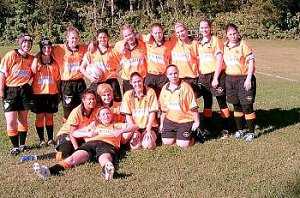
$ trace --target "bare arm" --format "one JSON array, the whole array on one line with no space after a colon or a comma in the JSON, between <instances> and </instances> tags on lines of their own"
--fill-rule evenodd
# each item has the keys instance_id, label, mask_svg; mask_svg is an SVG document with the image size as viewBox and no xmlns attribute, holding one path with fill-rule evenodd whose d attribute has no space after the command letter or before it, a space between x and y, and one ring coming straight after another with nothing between
<instances>
[{"instance_id":1,"label":"bare arm","mask_svg":"<svg viewBox=\"0 0 300 198\"><path fill-rule=\"evenodd\" d=\"M196 110L194 110L193 112L192 110L194 122L192 126L192 131L194 131L199 127L200 123L199 116L199 112Z\"/></svg>"},{"instance_id":2,"label":"bare arm","mask_svg":"<svg viewBox=\"0 0 300 198\"><path fill-rule=\"evenodd\" d=\"M6 78L4 73L0 72L0 98L3 98L4 96L4 92L5 82Z\"/></svg>"},{"instance_id":3,"label":"bare arm","mask_svg":"<svg viewBox=\"0 0 300 198\"><path fill-rule=\"evenodd\" d=\"M212 82L212 87L216 88L218 85L219 84L218 79L220 74L222 70L223 60L223 55L220 51L216 56L216 66L213 79Z\"/></svg>"},{"instance_id":4,"label":"bare arm","mask_svg":"<svg viewBox=\"0 0 300 198\"><path fill-rule=\"evenodd\" d=\"M254 58L251 58L248 62L248 70L247 77L244 83L244 87L246 91L249 91L251 88L252 87L251 82L252 76L254 73L255 62Z\"/></svg>"}]
</instances>

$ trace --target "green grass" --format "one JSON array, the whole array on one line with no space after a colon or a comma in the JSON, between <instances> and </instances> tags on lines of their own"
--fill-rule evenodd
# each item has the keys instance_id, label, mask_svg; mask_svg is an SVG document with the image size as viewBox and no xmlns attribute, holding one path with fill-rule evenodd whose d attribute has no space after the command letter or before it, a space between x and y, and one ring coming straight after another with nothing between
<instances>
[{"instance_id":1,"label":"green grass","mask_svg":"<svg viewBox=\"0 0 300 198\"><path fill-rule=\"evenodd\" d=\"M44 180L36 176L31 169L33 162L19 164L19 157L13 157L8 154L11 144L5 132L4 117L2 112L0 140L0 178L1 184L0 197L300 197L300 137L299 133L300 125L300 82L300 69L299 65L300 41L268 41L259 40L250 42L254 49L257 61L257 96L255 106L257 114L257 133L259 137L250 143L232 138L228 140L213 139L202 144L198 144L187 149L181 149L174 146L160 146L156 150L146 151L128 152L119 164L118 173L113 181L106 183L100 175L100 170L98 164L88 163L70 170L62 176L57 176ZM38 144L38 139L34 129L34 117L31 113L30 118L31 125L28 141L31 145ZM61 112L55 116L57 131L61 125ZM30 153L41 153L52 150L52 148L34 149ZM45 160L40 163L46 165L53 165L55 160ZM277 75L294 81L268 76L262 73ZM214 112L214 122L218 121L218 115ZM216 122L216 132L220 128ZM2 57L5 52L0 50Z\"/></svg>"}]
</instances>

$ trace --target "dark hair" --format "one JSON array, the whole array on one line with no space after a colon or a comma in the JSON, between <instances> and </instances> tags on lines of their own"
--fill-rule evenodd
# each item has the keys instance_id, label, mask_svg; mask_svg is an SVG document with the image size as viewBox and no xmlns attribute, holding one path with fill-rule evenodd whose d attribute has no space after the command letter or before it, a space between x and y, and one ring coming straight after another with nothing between
<instances>
[{"instance_id":1,"label":"dark hair","mask_svg":"<svg viewBox=\"0 0 300 198\"><path fill-rule=\"evenodd\" d=\"M42 52L42 48L46 45L48 45L52 46L52 44L51 40L47 37L43 37L39 44L40 50L40 52Z\"/></svg>"},{"instance_id":2,"label":"dark hair","mask_svg":"<svg viewBox=\"0 0 300 198\"><path fill-rule=\"evenodd\" d=\"M66 31L66 36L68 36L70 32L76 32L79 36L79 30L77 28L70 24L67 28Z\"/></svg>"},{"instance_id":3,"label":"dark hair","mask_svg":"<svg viewBox=\"0 0 300 198\"><path fill-rule=\"evenodd\" d=\"M109 34L107 29L105 28L101 28L97 30L97 36L101 33L105 33L109 38Z\"/></svg>"},{"instance_id":4,"label":"dark hair","mask_svg":"<svg viewBox=\"0 0 300 198\"><path fill-rule=\"evenodd\" d=\"M87 96L85 95L92 94L96 97L96 95L95 91L89 88L85 89L81 94L81 99L83 99Z\"/></svg>"},{"instance_id":5,"label":"dark hair","mask_svg":"<svg viewBox=\"0 0 300 198\"><path fill-rule=\"evenodd\" d=\"M177 66L173 64L169 64L166 68L166 72L170 67L174 67L179 71Z\"/></svg>"},{"instance_id":6,"label":"dark hair","mask_svg":"<svg viewBox=\"0 0 300 198\"><path fill-rule=\"evenodd\" d=\"M164 29L162 25L160 23L154 22L156 23L152 23L150 26L151 31L153 27L158 27L162 29L163 30Z\"/></svg>"},{"instance_id":7,"label":"dark hair","mask_svg":"<svg viewBox=\"0 0 300 198\"><path fill-rule=\"evenodd\" d=\"M224 27L226 34L228 30L231 29L236 29L234 30L238 31L238 29L236 25L232 23L230 23L226 25L225 28Z\"/></svg>"},{"instance_id":8,"label":"dark hair","mask_svg":"<svg viewBox=\"0 0 300 198\"><path fill-rule=\"evenodd\" d=\"M130 82L134 76L140 76L138 77L143 78L139 72L133 72L130 76Z\"/></svg>"},{"instance_id":9,"label":"dark hair","mask_svg":"<svg viewBox=\"0 0 300 198\"><path fill-rule=\"evenodd\" d=\"M20 33L22 34L18 35L17 40L18 38L18 43L20 48L21 46L24 41L28 41L32 43L31 44L33 43L33 39L31 35L28 33Z\"/></svg>"},{"instance_id":10,"label":"dark hair","mask_svg":"<svg viewBox=\"0 0 300 198\"><path fill-rule=\"evenodd\" d=\"M200 42L203 38L203 36L200 32L200 24L201 22L205 22L209 25L210 29L210 34L212 34L211 31L212 26L212 22L210 20L206 19L201 19L199 23L199 40Z\"/></svg>"}]
</instances>

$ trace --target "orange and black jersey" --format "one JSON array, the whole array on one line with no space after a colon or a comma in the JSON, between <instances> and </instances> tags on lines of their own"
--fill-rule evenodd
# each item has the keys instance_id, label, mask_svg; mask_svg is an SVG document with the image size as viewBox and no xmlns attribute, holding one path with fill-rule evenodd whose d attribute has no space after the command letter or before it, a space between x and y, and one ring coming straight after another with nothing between
<instances>
[{"instance_id":1,"label":"orange and black jersey","mask_svg":"<svg viewBox=\"0 0 300 198\"><path fill-rule=\"evenodd\" d=\"M32 88L33 94L54 94L58 93L58 82L60 79L59 70L57 62L52 58L51 59L50 63L46 64L43 63L40 55L36 55L38 56L34 59L31 67L33 75Z\"/></svg>"},{"instance_id":2,"label":"orange and black jersey","mask_svg":"<svg viewBox=\"0 0 300 198\"><path fill-rule=\"evenodd\" d=\"M6 54L5 55L1 61L0 68L0 72L4 74L5 76L5 85L9 87L12 87L21 86L30 82L32 76L31 69L31 65L33 60L33 56L29 54L25 56L23 56L19 53L17 49L10 51Z\"/></svg>"},{"instance_id":3,"label":"orange and black jersey","mask_svg":"<svg viewBox=\"0 0 300 198\"><path fill-rule=\"evenodd\" d=\"M59 44L61 45L57 45L53 46L52 56L58 64L59 65L61 80L65 81L72 80L77 80L83 78L83 76L80 71L79 69L84 55L87 50L87 46L85 45L80 45L78 46L78 50L74 51L70 50L67 44Z\"/></svg>"},{"instance_id":4,"label":"orange and black jersey","mask_svg":"<svg viewBox=\"0 0 300 198\"><path fill-rule=\"evenodd\" d=\"M254 56L252 50L248 44L244 41L240 41L237 45L230 47L228 46L228 42L225 43L224 50L224 56L223 54L225 65L226 63L226 68L225 72L227 75L238 76L247 75L248 73L248 64L249 60L254 59Z\"/></svg>"}]
</instances>

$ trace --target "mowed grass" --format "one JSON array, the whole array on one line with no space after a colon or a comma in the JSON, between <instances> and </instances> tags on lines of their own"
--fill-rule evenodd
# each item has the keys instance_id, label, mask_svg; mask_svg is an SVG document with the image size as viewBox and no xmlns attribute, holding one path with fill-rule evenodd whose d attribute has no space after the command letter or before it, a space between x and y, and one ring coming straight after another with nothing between
<instances>
[{"instance_id":1,"label":"mowed grass","mask_svg":"<svg viewBox=\"0 0 300 198\"><path fill-rule=\"evenodd\" d=\"M300 41L270 41L256 40L248 42L253 46L257 62L256 76L258 85L255 107L257 114L257 133L259 137L251 143L247 143L243 140L237 140L232 137L226 141L215 138L187 149L181 149L174 146L161 146L154 150L146 151L127 152L119 164L116 176L113 181L107 182L101 177L99 165L92 163L87 163L83 165L69 170L62 176L57 176L44 180L33 173L32 168L33 162L19 164L19 156L15 157L8 155L11 145L5 131L5 120L2 112L2 116L0 140L0 178L1 184L0 197L300 197L300 137L299 133L300 109L300 69L299 65ZM39 142L34 128L34 115L30 113L30 129L28 143L33 146ZM55 117L57 131L61 125L62 117L61 110ZM34 149L29 153L41 153L52 150L54 148ZM218 114L214 113L215 132L219 131ZM45 160L39 162L45 165L53 165L55 160ZM213 107L217 112L217 106Z\"/></svg>"}]
</instances>

